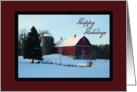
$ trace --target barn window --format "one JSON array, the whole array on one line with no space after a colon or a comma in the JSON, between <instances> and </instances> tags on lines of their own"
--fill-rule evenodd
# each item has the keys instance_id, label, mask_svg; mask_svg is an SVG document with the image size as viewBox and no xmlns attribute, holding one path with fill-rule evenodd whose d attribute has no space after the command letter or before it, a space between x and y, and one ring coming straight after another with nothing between
<instances>
[{"instance_id":1,"label":"barn window","mask_svg":"<svg viewBox=\"0 0 137 92\"><path fill-rule=\"evenodd\" d=\"M85 40L85 38L83 38L83 43Z\"/></svg>"}]
</instances>

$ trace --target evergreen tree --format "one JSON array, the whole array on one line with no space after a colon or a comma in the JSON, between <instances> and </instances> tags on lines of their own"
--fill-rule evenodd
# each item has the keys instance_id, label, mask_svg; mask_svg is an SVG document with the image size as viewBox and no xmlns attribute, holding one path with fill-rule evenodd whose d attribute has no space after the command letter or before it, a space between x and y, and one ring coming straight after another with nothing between
<instances>
[{"instance_id":1,"label":"evergreen tree","mask_svg":"<svg viewBox=\"0 0 137 92\"><path fill-rule=\"evenodd\" d=\"M24 43L23 56L25 58L32 59L32 63L34 63L34 59L38 60L42 60L42 51L40 45L41 41L40 43L39 34L37 32L36 28L34 26L31 28L31 32L29 32L26 38Z\"/></svg>"}]
</instances>

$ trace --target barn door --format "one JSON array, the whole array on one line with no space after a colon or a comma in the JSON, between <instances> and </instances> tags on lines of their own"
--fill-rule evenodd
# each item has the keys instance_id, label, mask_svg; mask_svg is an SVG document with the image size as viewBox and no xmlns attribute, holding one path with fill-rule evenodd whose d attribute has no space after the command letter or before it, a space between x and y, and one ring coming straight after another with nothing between
<instances>
[{"instance_id":1,"label":"barn door","mask_svg":"<svg viewBox=\"0 0 137 92\"><path fill-rule=\"evenodd\" d=\"M85 55L85 50L82 50L82 55Z\"/></svg>"},{"instance_id":2,"label":"barn door","mask_svg":"<svg viewBox=\"0 0 137 92\"><path fill-rule=\"evenodd\" d=\"M82 50L82 52L81 59L85 59L85 50Z\"/></svg>"}]
</instances>

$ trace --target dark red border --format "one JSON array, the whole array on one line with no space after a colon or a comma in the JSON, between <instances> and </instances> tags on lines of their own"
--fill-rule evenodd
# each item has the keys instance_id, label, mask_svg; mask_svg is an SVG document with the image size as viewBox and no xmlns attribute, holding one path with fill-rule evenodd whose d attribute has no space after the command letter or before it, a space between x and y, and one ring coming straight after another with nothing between
<instances>
[{"instance_id":1,"label":"dark red border","mask_svg":"<svg viewBox=\"0 0 137 92\"><path fill-rule=\"evenodd\" d=\"M1 87L2 91L126 91L126 1L53 1L32 1L2 1L1 4L1 37L2 47L1 49L2 53L1 58L2 56L1 63L1 82L2 86ZM113 81L15 81L15 11L112 11L113 13Z\"/></svg>"}]
</instances>

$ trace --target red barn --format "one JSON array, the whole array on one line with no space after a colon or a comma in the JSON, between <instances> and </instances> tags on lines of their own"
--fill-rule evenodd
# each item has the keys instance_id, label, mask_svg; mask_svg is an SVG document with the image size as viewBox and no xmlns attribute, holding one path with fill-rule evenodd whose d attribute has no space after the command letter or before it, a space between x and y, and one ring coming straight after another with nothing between
<instances>
[{"instance_id":1,"label":"red barn","mask_svg":"<svg viewBox=\"0 0 137 92\"><path fill-rule=\"evenodd\" d=\"M83 59L88 58L88 56L91 56L91 45L88 39L84 36L78 36L77 38L75 34L74 37L65 39L62 39L62 36L61 39L58 41L53 42L55 43L55 47L54 45L55 49L56 54L57 53L62 53L60 54L71 56L75 58L80 59L80 58Z\"/></svg>"}]
</instances>

